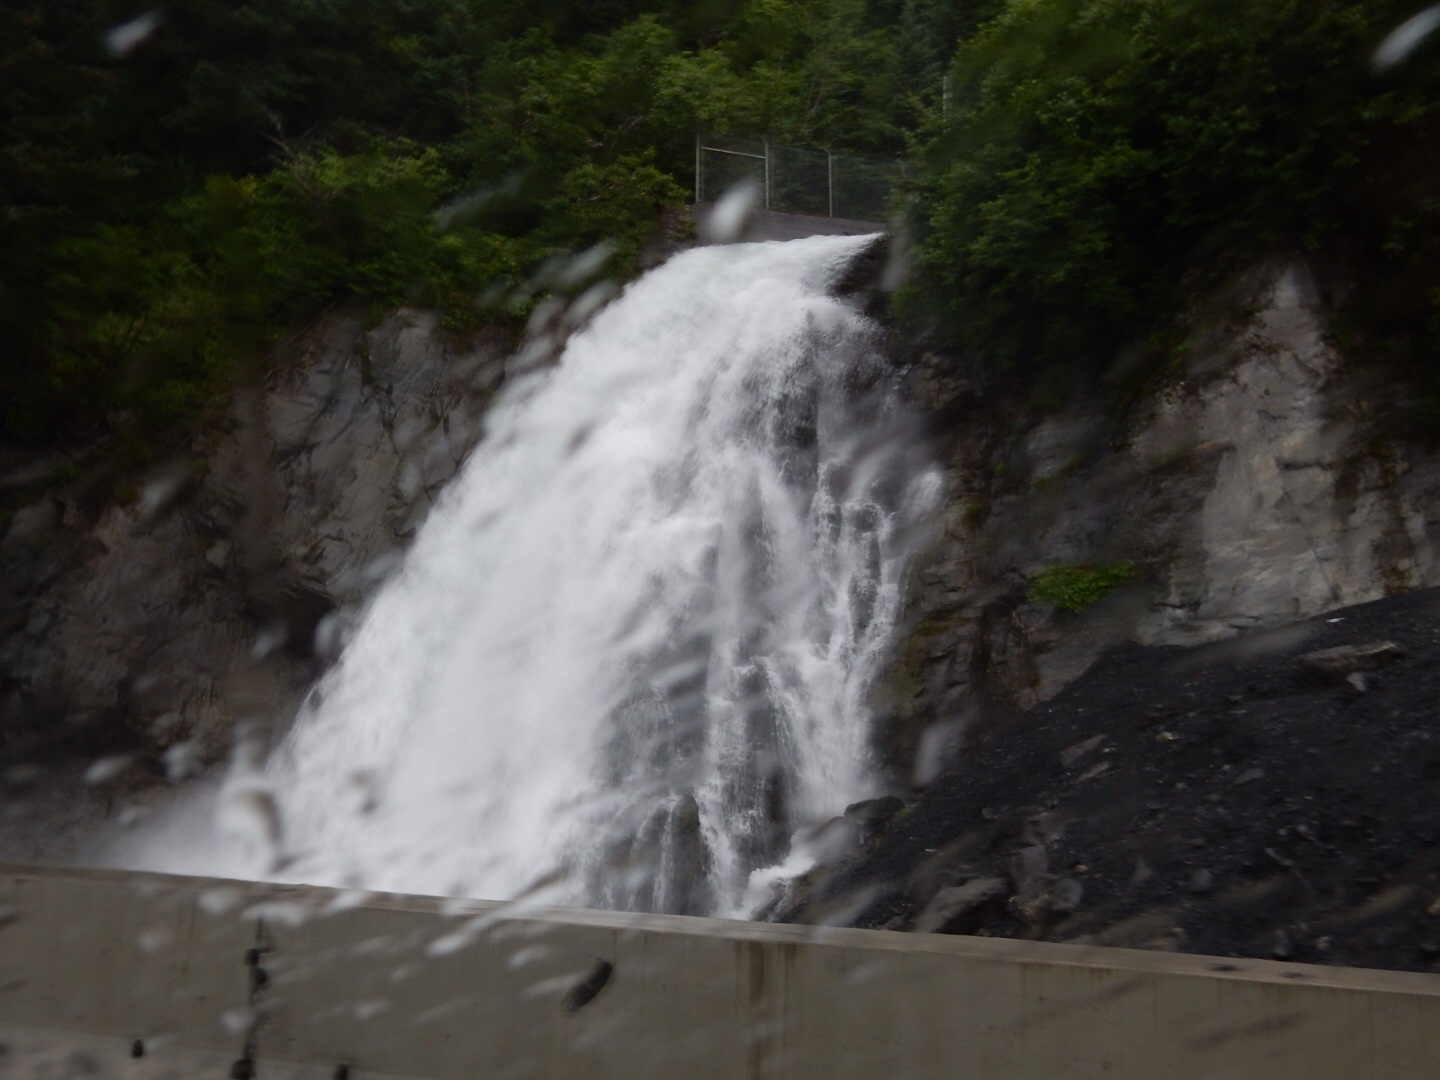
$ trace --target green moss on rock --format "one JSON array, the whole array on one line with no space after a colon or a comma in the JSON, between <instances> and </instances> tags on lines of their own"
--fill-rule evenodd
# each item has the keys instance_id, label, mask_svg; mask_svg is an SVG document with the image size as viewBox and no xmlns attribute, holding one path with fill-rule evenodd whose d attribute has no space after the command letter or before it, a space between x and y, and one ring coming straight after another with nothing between
<instances>
[{"instance_id":1,"label":"green moss on rock","mask_svg":"<svg viewBox=\"0 0 1440 1080\"><path fill-rule=\"evenodd\" d=\"M1026 596L1028 602L1046 605L1062 611L1081 612L1138 576L1138 571L1134 564L1128 561L1106 564L1059 564L1045 568L1031 580Z\"/></svg>"}]
</instances>

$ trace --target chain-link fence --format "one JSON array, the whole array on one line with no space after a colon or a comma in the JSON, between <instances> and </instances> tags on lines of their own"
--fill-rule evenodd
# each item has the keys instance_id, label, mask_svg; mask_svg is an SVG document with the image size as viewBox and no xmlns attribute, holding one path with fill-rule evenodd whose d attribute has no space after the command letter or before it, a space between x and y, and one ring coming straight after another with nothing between
<instances>
[{"instance_id":1,"label":"chain-link fence","mask_svg":"<svg viewBox=\"0 0 1440 1080\"><path fill-rule=\"evenodd\" d=\"M782 146L765 141L722 136L699 136L696 143L696 172L695 197L697 202L713 201L742 179L754 179L763 193L763 208L775 211L878 222L886 219L897 176L898 163Z\"/></svg>"}]
</instances>

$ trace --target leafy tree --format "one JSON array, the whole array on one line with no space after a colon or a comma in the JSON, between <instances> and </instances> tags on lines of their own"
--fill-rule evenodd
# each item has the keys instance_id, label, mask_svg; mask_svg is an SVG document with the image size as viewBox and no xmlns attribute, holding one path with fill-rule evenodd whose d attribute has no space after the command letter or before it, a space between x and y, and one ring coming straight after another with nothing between
<instances>
[{"instance_id":1,"label":"leafy tree","mask_svg":"<svg viewBox=\"0 0 1440 1080\"><path fill-rule=\"evenodd\" d=\"M1383 34L1413 12L1404 3L1338 0L1017 0L961 46L952 64L953 110L925 148L915 219L921 238L918 285L910 294L910 311L935 321L944 338L1001 364L1027 369L1095 364L1163 324L1192 286L1277 246L1299 245L1347 260L1367 295L1394 294L1393 283L1410 277L1421 284L1396 324L1423 325L1420 306L1440 278L1433 149L1440 131L1440 51L1432 47L1392 74L1377 75L1367 61Z\"/></svg>"},{"instance_id":2,"label":"leafy tree","mask_svg":"<svg viewBox=\"0 0 1440 1080\"><path fill-rule=\"evenodd\" d=\"M609 273L629 274L661 218L685 197L697 127L842 149L898 149L919 92L893 39L896 18L908 19L907 48L943 58L950 44L922 41L931 27L949 27L966 5L947 0L821 0L612 0L582 5L549 0L186 0L16 0L0 12L0 285L0 327L9 345L0 373L0 441L92 436L120 424L161 440L224 388L232 364L255 356L320 304L437 303L453 322L480 318L476 296L497 295L561 252L610 241Z\"/></svg>"}]
</instances>

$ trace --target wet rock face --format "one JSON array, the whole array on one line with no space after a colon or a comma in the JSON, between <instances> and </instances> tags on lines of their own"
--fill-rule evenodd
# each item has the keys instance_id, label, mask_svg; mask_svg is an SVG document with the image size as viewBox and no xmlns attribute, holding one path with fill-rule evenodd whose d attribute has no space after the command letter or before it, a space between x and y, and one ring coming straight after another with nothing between
<instances>
[{"instance_id":1,"label":"wet rock face","mask_svg":"<svg viewBox=\"0 0 1440 1080\"><path fill-rule=\"evenodd\" d=\"M449 340L429 315L401 310L370 331L354 316L334 316L312 329L285 370L258 388L237 393L232 420L207 431L180 457L144 476L124 503L87 495L84 482L48 492L12 515L0 546L5 616L0 628L0 737L9 766L58 762L121 750L136 753L138 772L159 775L168 760L188 768L223 757L238 723L284 718L340 636L346 614L363 601L478 437L481 412L503 376L503 342ZM162 750L178 743L189 752L162 759Z\"/></svg>"},{"instance_id":2,"label":"wet rock face","mask_svg":"<svg viewBox=\"0 0 1440 1080\"><path fill-rule=\"evenodd\" d=\"M935 446L947 465L950 495L934 544L912 565L909 634L899 645L880 721L881 749L900 779L923 782L944 755L1061 690L1117 643L1187 645L1212 641L1440 581L1433 538L1440 518L1440 460L1431 448L1397 439L1394 402L1365 384L1328 342L1323 301L1303 261L1289 259L1255 269L1220 314L1197 315L1175 379L1123 409L1102 398L1078 399L1043 415L988 385L982 374L952 357L922 356L911 366L915 397L931 415ZM1100 603L1074 614L1028 600L1029 585L1046 566L1116 564L1132 566L1134 581Z\"/></svg>"}]
</instances>

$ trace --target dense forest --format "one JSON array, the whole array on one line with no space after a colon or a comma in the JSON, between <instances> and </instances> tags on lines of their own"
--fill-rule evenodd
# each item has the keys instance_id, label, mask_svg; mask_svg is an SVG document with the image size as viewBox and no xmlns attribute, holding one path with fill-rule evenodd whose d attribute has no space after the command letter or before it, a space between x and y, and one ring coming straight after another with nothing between
<instances>
[{"instance_id":1,"label":"dense forest","mask_svg":"<svg viewBox=\"0 0 1440 1080\"><path fill-rule=\"evenodd\" d=\"M1424 40L1399 63L1378 68L1372 57L1388 33L1420 9L1415 0L602 0L581 4L549 0L178 0L141 6L104 0L16 0L0 10L0 294L0 441L13 444L110 436L139 456L176 439L243 374L276 361L286 336L327 305L434 305L456 327L523 318L539 292L583 288L583 275L547 272L559 258L605 245L586 271L623 279L688 198L697 129L908 160L896 206L916 244L915 271L897 309L914 333L1016 373L1094 371L1124 351L1160 358L1180 347L1167 333L1188 292L1273 249L1301 246L1350 284L1346 329L1422 373L1440 367L1440 40Z\"/></svg>"}]
</instances>

